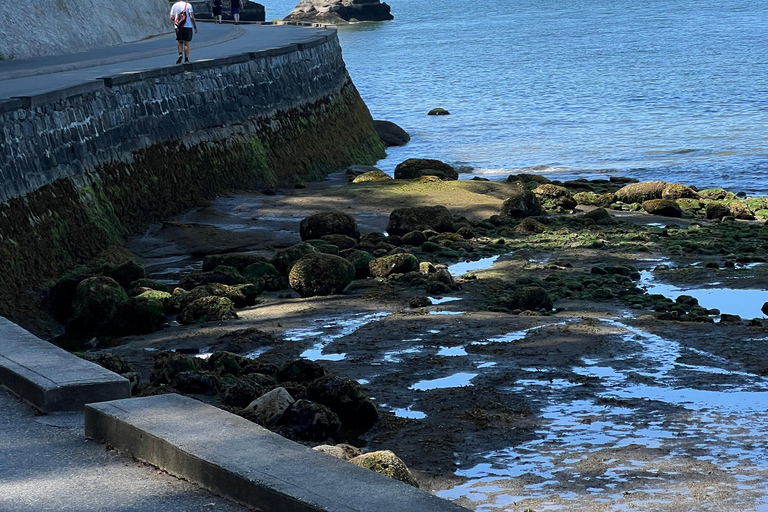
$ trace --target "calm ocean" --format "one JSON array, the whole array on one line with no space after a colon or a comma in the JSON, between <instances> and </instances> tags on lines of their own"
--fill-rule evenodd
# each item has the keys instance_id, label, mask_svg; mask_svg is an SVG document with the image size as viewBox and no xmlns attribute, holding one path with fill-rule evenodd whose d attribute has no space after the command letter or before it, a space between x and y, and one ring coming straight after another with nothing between
<instances>
[{"instance_id":1,"label":"calm ocean","mask_svg":"<svg viewBox=\"0 0 768 512\"><path fill-rule=\"evenodd\" d=\"M390 0L394 21L340 27L339 34L348 70L375 118L397 122L413 136L409 145L390 149L378 167L391 172L397 163L411 157L436 158L455 165L471 166L474 174L500 180L519 167L548 166L542 173L562 178L622 175L645 179L664 179L702 186L717 186L768 196L768 2L751 0L478 0L472 3L457 0ZM295 5L295 0L279 0L267 4L267 19L284 17ZM451 116L426 116L434 106L450 110Z\"/></svg>"}]
</instances>

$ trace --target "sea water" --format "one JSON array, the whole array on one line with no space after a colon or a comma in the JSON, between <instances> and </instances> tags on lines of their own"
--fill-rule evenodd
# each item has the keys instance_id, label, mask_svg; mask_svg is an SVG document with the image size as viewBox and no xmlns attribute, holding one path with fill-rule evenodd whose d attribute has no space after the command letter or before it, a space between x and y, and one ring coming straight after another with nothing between
<instances>
[{"instance_id":1,"label":"sea water","mask_svg":"<svg viewBox=\"0 0 768 512\"><path fill-rule=\"evenodd\" d=\"M469 3L456 0L390 0L394 21L340 26L339 35L347 68L374 118L395 121L413 136L409 145L388 149L388 157L377 164L387 172L409 157L433 158L473 168L473 174L501 180L516 169L532 166L548 166L536 171L557 179L621 175L644 179L665 179L703 186L720 186L753 194L768 194L768 2L753 0L604 1L600 0L479 0ZM283 18L295 5L295 0L277 0L267 4L267 19ZM426 116L434 106L450 110L450 116Z\"/></svg>"}]
</instances>

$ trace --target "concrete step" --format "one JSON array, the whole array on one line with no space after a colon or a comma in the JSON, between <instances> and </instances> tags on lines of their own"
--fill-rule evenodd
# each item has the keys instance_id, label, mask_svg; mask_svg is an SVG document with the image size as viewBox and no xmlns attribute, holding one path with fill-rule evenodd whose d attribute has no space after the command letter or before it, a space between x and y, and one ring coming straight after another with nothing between
<instances>
[{"instance_id":1,"label":"concrete step","mask_svg":"<svg viewBox=\"0 0 768 512\"><path fill-rule=\"evenodd\" d=\"M112 400L130 397L130 385L128 380L98 365L80 358L33 335L5 318L0 317L0 384L44 412L75 411L82 411L86 403Z\"/></svg>"},{"instance_id":2,"label":"concrete step","mask_svg":"<svg viewBox=\"0 0 768 512\"><path fill-rule=\"evenodd\" d=\"M162 395L91 404L85 408L85 436L104 442L177 476L199 484L216 493L266 512L380 512L384 511L421 512L467 512L464 508L407 485L285 439L243 418L187 397L174 394Z\"/></svg>"}]
</instances>

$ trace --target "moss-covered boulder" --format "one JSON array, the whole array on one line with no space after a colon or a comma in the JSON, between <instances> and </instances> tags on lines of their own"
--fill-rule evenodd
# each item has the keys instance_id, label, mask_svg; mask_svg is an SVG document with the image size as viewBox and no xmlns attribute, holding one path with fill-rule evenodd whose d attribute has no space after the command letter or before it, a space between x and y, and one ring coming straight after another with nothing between
<instances>
[{"instance_id":1,"label":"moss-covered boulder","mask_svg":"<svg viewBox=\"0 0 768 512\"><path fill-rule=\"evenodd\" d=\"M615 193L609 193L597 194L593 192L578 192L573 195L574 200L579 204L604 208L607 208L618 200Z\"/></svg>"},{"instance_id":2,"label":"moss-covered boulder","mask_svg":"<svg viewBox=\"0 0 768 512\"><path fill-rule=\"evenodd\" d=\"M312 382L307 389L307 398L328 407L337 414L345 427L366 432L378 421L378 412L375 406L365 394L361 385L352 379L332 375L319 378Z\"/></svg>"},{"instance_id":3,"label":"moss-covered boulder","mask_svg":"<svg viewBox=\"0 0 768 512\"><path fill-rule=\"evenodd\" d=\"M253 264L267 262L268 260L266 257L258 255L245 253L227 253L225 254L216 254L204 256L202 270L206 272L211 271L221 266L233 267L242 273L245 268Z\"/></svg>"},{"instance_id":4,"label":"moss-covered boulder","mask_svg":"<svg viewBox=\"0 0 768 512\"><path fill-rule=\"evenodd\" d=\"M304 242L299 243L284 249L278 250L270 262L282 275L287 276L294 264L303 257L317 252L311 244Z\"/></svg>"},{"instance_id":5,"label":"moss-covered boulder","mask_svg":"<svg viewBox=\"0 0 768 512\"><path fill-rule=\"evenodd\" d=\"M369 263L369 270L371 275L375 277L387 277L393 274L401 274L418 270L419 268L419 261L414 255L407 253L399 253L377 258Z\"/></svg>"},{"instance_id":6,"label":"moss-covered boulder","mask_svg":"<svg viewBox=\"0 0 768 512\"><path fill-rule=\"evenodd\" d=\"M249 265L243 269L242 274L246 279L251 280L262 279L266 276L280 276L281 274L271 263L264 261L266 262L259 262Z\"/></svg>"},{"instance_id":7,"label":"moss-covered boulder","mask_svg":"<svg viewBox=\"0 0 768 512\"><path fill-rule=\"evenodd\" d=\"M491 299L488 309L494 311L503 311L508 312L528 310L534 311L543 309L548 311L552 309L553 305L552 299L548 293L543 287L536 285L517 285L506 289Z\"/></svg>"},{"instance_id":8,"label":"moss-covered boulder","mask_svg":"<svg viewBox=\"0 0 768 512\"><path fill-rule=\"evenodd\" d=\"M397 165L394 172L395 179L417 179L423 176L435 176L443 180L458 180L458 172L450 165L434 159L427 159L411 158Z\"/></svg>"},{"instance_id":9,"label":"moss-covered boulder","mask_svg":"<svg viewBox=\"0 0 768 512\"><path fill-rule=\"evenodd\" d=\"M756 218L745 201L735 200L728 205L730 210L730 214L735 218L741 220L753 220Z\"/></svg>"},{"instance_id":10,"label":"moss-covered boulder","mask_svg":"<svg viewBox=\"0 0 768 512\"><path fill-rule=\"evenodd\" d=\"M211 271L201 272L192 272L184 276L180 281L180 286L187 290L191 290L198 286L215 283L229 285L247 284L249 282L235 267L220 265Z\"/></svg>"},{"instance_id":11,"label":"moss-covered boulder","mask_svg":"<svg viewBox=\"0 0 768 512\"><path fill-rule=\"evenodd\" d=\"M526 189L521 182L517 182L516 190L502 204L500 213L502 217L523 218L533 216L539 216L543 214L543 209L538 199L534 193Z\"/></svg>"},{"instance_id":12,"label":"moss-covered boulder","mask_svg":"<svg viewBox=\"0 0 768 512\"><path fill-rule=\"evenodd\" d=\"M301 358L285 363L278 371L276 375L279 383L289 382L308 383L327 375L327 370L316 362Z\"/></svg>"},{"instance_id":13,"label":"moss-covered boulder","mask_svg":"<svg viewBox=\"0 0 768 512\"><path fill-rule=\"evenodd\" d=\"M630 204L633 203L641 203L648 200L655 199L661 199L664 189L672 184L665 181L644 181L646 182L633 183L626 185L618 190L616 194L618 201Z\"/></svg>"},{"instance_id":14,"label":"moss-covered boulder","mask_svg":"<svg viewBox=\"0 0 768 512\"><path fill-rule=\"evenodd\" d=\"M171 291L167 285L158 281L151 279L145 278L141 278L130 283L130 284L127 290L132 290L138 288L146 288L162 292L170 293ZM129 295L135 296L135 294L133 295L129 293Z\"/></svg>"},{"instance_id":15,"label":"moss-covered boulder","mask_svg":"<svg viewBox=\"0 0 768 512\"><path fill-rule=\"evenodd\" d=\"M217 321L237 319L234 303L229 298L214 296L207 296L193 301L186 305L177 319L180 324L187 325L212 321Z\"/></svg>"},{"instance_id":16,"label":"moss-covered boulder","mask_svg":"<svg viewBox=\"0 0 768 512\"><path fill-rule=\"evenodd\" d=\"M568 189L564 187L552 184L544 184L538 186L532 191L539 201L542 207L547 210L556 211L570 210L576 207L577 203Z\"/></svg>"},{"instance_id":17,"label":"moss-covered boulder","mask_svg":"<svg viewBox=\"0 0 768 512\"><path fill-rule=\"evenodd\" d=\"M114 279L104 276L96 276L85 279L78 284L70 310L67 331L72 334L82 334L91 333L107 325L121 304L127 301L129 297L125 291Z\"/></svg>"},{"instance_id":18,"label":"moss-covered boulder","mask_svg":"<svg viewBox=\"0 0 768 512\"><path fill-rule=\"evenodd\" d=\"M700 200L692 198L682 198L674 200L682 210L684 212L689 212L698 213L702 208L702 204Z\"/></svg>"},{"instance_id":19,"label":"moss-covered boulder","mask_svg":"<svg viewBox=\"0 0 768 512\"><path fill-rule=\"evenodd\" d=\"M616 223L614 216L609 213L605 208L596 208L596 209L586 213L583 216L584 219L588 219L592 221L598 225L611 225Z\"/></svg>"},{"instance_id":20,"label":"moss-covered boulder","mask_svg":"<svg viewBox=\"0 0 768 512\"><path fill-rule=\"evenodd\" d=\"M278 423L286 428L288 434L303 440L322 441L336 437L341 427L341 423L337 415L326 406L302 398L290 405L283 413Z\"/></svg>"},{"instance_id":21,"label":"moss-covered boulder","mask_svg":"<svg viewBox=\"0 0 768 512\"><path fill-rule=\"evenodd\" d=\"M185 354L173 352L164 351L155 354L153 368L150 377L151 383L156 385L171 384L177 374L184 372L201 371L203 364L203 360L191 357Z\"/></svg>"},{"instance_id":22,"label":"moss-covered boulder","mask_svg":"<svg viewBox=\"0 0 768 512\"><path fill-rule=\"evenodd\" d=\"M350 460L350 462L360 467L365 468L388 477L405 483L418 488L419 486L415 478L402 460L389 450L366 453Z\"/></svg>"},{"instance_id":23,"label":"moss-covered boulder","mask_svg":"<svg viewBox=\"0 0 768 512\"><path fill-rule=\"evenodd\" d=\"M650 214L669 217L674 217L678 218L682 217L682 210L678 204L673 200L661 199L653 199L642 202L642 206L643 210Z\"/></svg>"},{"instance_id":24,"label":"moss-covered boulder","mask_svg":"<svg viewBox=\"0 0 768 512\"><path fill-rule=\"evenodd\" d=\"M374 182L391 181L393 178L386 173L380 170L373 170L375 171L370 171L355 177L352 181L352 183L365 183Z\"/></svg>"},{"instance_id":25,"label":"moss-covered boulder","mask_svg":"<svg viewBox=\"0 0 768 512\"><path fill-rule=\"evenodd\" d=\"M340 251L338 247L321 239L312 239L305 242L312 245L318 253L322 253L335 255L339 255Z\"/></svg>"},{"instance_id":26,"label":"moss-covered boulder","mask_svg":"<svg viewBox=\"0 0 768 512\"><path fill-rule=\"evenodd\" d=\"M382 141L387 147L394 146L402 146L406 144L410 141L410 135L402 128L393 122L381 120L374 120L373 122L374 128Z\"/></svg>"},{"instance_id":27,"label":"moss-covered boulder","mask_svg":"<svg viewBox=\"0 0 768 512\"><path fill-rule=\"evenodd\" d=\"M369 263L375 259L371 253L365 251L353 249L348 251L343 251L341 255L355 267L355 279L364 279L370 275Z\"/></svg>"},{"instance_id":28,"label":"moss-covered boulder","mask_svg":"<svg viewBox=\"0 0 768 512\"><path fill-rule=\"evenodd\" d=\"M705 189L698 192L699 197L703 199L716 200L722 200L728 198L728 192L721 188L714 188L710 189Z\"/></svg>"},{"instance_id":29,"label":"moss-covered boulder","mask_svg":"<svg viewBox=\"0 0 768 512\"><path fill-rule=\"evenodd\" d=\"M173 378L170 384L173 388L183 393L192 394L216 395L222 389L222 382L218 375L211 372L203 371L187 371L176 374Z\"/></svg>"},{"instance_id":30,"label":"moss-covered boulder","mask_svg":"<svg viewBox=\"0 0 768 512\"><path fill-rule=\"evenodd\" d=\"M411 207L397 208L391 212L387 228L387 232L391 235L396 235L401 236L415 230L422 231L429 229L439 232L449 232L454 230L454 222L453 217L449 210L444 206L436 206Z\"/></svg>"},{"instance_id":31,"label":"moss-covered boulder","mask_svg":"<svg viewBox=\"0 0 768 512\"><path fill-rule=\"evenodd\" d=\"M674 183L668 185L663 189L661 198L664 199L674 200L687 198L688 199L698 199L699 195L696 191L686 185Z\"/></svg>"},{"instance_id":32,"label":"moss-covered boulder","mask_svg":"<svg viewBox=\"0 0 768 512\"><path fill-rule=\"evenodd\" d=\"M338 251L341 251L354 248L357 244L357 240L353 238L346 235L336 234L332 234L328 235L321 236L321 240L326 243L337 247Z\"/></svg>"},{"instance_id":33,"label":"moss-covered boulder","mask_svg":"<svg viewBox=\"0 0 768 512\"><path fill-rule=\"evenodd\" d=\"M327 454L339 459L347 461L362 454L361 450L358 448L348 444L338 444L336 445L320 445L313 447L313 450Z\"/></svg>"},{"instance_id":34,"label":"moss-covered boulder","mask_svg":"<svg viewBox=\"0 0 768 512\"><path fill-rule=\"evenodd\" d=\"M533 182L538 185L551 183L551 180L541 175L526 173L520 173L518 174L513 174L508 176L506 180L508 182L520 182L526 184Z\"/></svg>"},{"instance_id":35,"label":"moss-covered boulder","mask_svg":"<svg viewBox=\"0 0 768 512\"><path fill-rule=\"evenodd\" d=\"M532 217L528 217L523 219L515 228L515 232L523 234L542 233L546 232L549 228L545 225Z\"/></svg>"},{"instance_id":36,"label":"moss-covered boulder","mask_svg":"<svg viewBox=\"0 0 768 512\"><path fill-rule=\"evenodd\" d=\"M147 334L160 330L165 319L163 302L150 296L139 296L131 298L119 305L111 319L108 327L109 331L122 335L128 335ZM153 293L162 294L163 292L152 291L154 292L145 292L149 294ZM169 299L171 294L166 294Z\"/></svg>"},{"instance_id":37,"label":"moss-covered boulder","mask_svg":"<svg viewBox=\"0 0 768 512\"><path fill-rule=\"evenodd\" d=\"M401 237L402 243L406 245L417 246L421 246L428 240L423 231L415 230L409 232L405 234Z\"/></svg>"},{"instance_id":38,"label":"moss-covered boulder","mask_svg":"<svg viewBox=\"0 0 768 512\"><path fill-rule=\"evenodd\" d=\"M731 211L728 205L717 201L714 201L707 204L705 208L705 215L707 219L721 219L726 216L731 216Z\"/></svg>"},{"instance_id":39,"label":"moss-covered boulder","mask_svg":"<svg viewBox=\"0 0 768 512\"><path fill-rule=\"evenodd\" d=\"M352 216L344 212L338 211L330 211L314 214L302 220L299 227L301 239L304 241L318 239L326 235L345 235L359 241L360 233L356 221Z\"/></svg>"},{"instance_id":40,"label":"moss-covered boulder","mask_svg":"<svg viewBox=\"0 0 768 512\"><path fill-rule=\"evenodd\" d=\"M135 371L132 365L120 356L116 354L104 352L100 353L86 353L77 353L77 355L82 358L95 363L107 369L108 370L121 375L126 373L130 373Z\"/></svg>"},{"instance_id":41,"label":"moss-covered boulder","mask_svg":"<svg viewBox=\"0 0 768 512\"><path fill-rule=\"evenodd\" d=\"M335 294L341 293L344 289L355 277L356 271L354 266L344 258L329 254L317 253L308 255L299 260L292 268L289 275L289 283L292 289L304 297Z\"/></svg>"},{"instance_id":42,"label":"moss-covered boulder","mask_svg":"<svg viewBox=\"0 0 768 512\"><path fill-rule=\"evenodd\" d=\"M130 289L132 282L145 277L145 269L140 265L134 261L127 261L110 269L104 274L112 278L120 284L125 290Z\"/></svg>"}]
</instances>

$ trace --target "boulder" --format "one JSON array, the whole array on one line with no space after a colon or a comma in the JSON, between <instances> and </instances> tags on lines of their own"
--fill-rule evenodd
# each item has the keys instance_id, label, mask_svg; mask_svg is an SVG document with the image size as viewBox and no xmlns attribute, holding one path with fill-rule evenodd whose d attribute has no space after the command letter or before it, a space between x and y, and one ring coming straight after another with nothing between
<instances>
[{"instance_id":1,"label":"boulder","mask_svg":"<svg viewBox=\"0 0 768 512\"><path fill-rule=\"evenodd\" d=\"M221 382L218 376L210 372L202 371L189 371L185 372L181 372L175 375L171 382L171 386L182 393L197 394L214 395L218 393L221 387Z\"/></svg>"},{"instance_id":2,"label":"boulder","mask_svg":"<svg viewBox=\"0 0 768 512\"><path fill-rule=\"evenodd\" d=\"M600 225L609 225L617 223L615 219L605 208L596 208L596 209L586 213L583 216L584 219L588 219L592 220L595 224Z\"/></svg>"},{"instance_id":3,"label":"boulder","mask_svg":"<svg viewBox=\"0 0 768 512\"><path fill-rule=\"evenodd\" d=\"M712 202L707 204L705 210L705 215L707 219L721 219L726 216L730 216L731 212L730 208L726 204L718 202Z\"/></svg>"},{"instance_id":4,"label":"boulder","mask_svg":"<svg viewBox=\"0 0 768 512\"><path fill-rule=\"evenodd\" d=\"M307 398L327 406L338 416L345 427L366 432L378 421L378 412L375 406L365 394L360 384L351 379L332 375L328 375L311 382L306 391Z\"/></svg>"},{"instance_id":5,"label":"boulder","mask_svg":"<svg viewBox=\"0 0 768 512\"><path fill-rule=\"evenodd\" d=\"M730 213L735 219L744 220L754 220L755 216L754 215L745 201L738 200L732 201L729 205Z\"/></svg>"},{"instance_id":6,"label":"boulder","mask_svg":"<svg viewBox=\"0 0 768 512\"><path fill-rule=\"evenodd\" d=\"M510 197L503 202L500 212L501 216L515 218L523 218L531 216L538 216L542 215L543 211L542 207L536 195L526 189L520 181Z\"/></svg>"},{"instance_id":7,"label":"boulder","mask_svg":"<svg viewBox=\"0 0 768 512\"><path fill-rule=\"evenodd\" d=\"M438 108L431 109L428 113L428 115L433 116L437 116L450 115L449 111L443 108L437 107Z\"/></svg>"},{"instance_id":8,"label":"boulder","mask_svg":"<svg viewBox=\"0 0 768 512\"><path fill-rule=\"evenodd\" d=\"M547 210L570 210L576 207L577 202L573 197L570 191L564 187L552 184L544 184L538 186L532 191L539 201L542 207Z\"/></svg>"},{"instance_id":9,"label":"boulder","mask_svg":"<svg viewBox=\"0 0 768 512\"><path fill-rule=\"evenodd\" d=\"M515 229L515 232L524 234L528 234L532 233L537 234L546 232L549 228L545 225L532 217L525 217Z\"/></svg>"},{"instance_id":10,"label":"boulder","mask_svg":"<svg viewBox=\"0 0 768 512\"><path fill-rule=\"evenodd\" d=\"M374 170L360 175L355 177L352 181L352 183L380 182L383 181L392 181L393 178L386 173L380 170Z\"/></svg>"},{"instance_id":11,"label":"boulder","mask_svg":"<svg viewBox=\"0 0 768 512\"><path fill-rule=\"evenodd\" d=\"M247 372L247 368L254 364L254 360L225 350L217 350L206 360L205 365L207 369L220 375L229 374L237 377Z\"/></svg>"},{"instance_id":12,"label":"boulder","mask_svg":"<svg viewBox=\"0 0 768 512\"><path fill-rule=\"evenodd\" d=\"M157 291L169 293L170 294L171 290L165 284L152 279L142 278L130 283L129 287L126 289L131 290L137 288L146 288Z\"/></svg>"},{"instance_id":13,"label":"boulder","mask_svg":"<svg viewBox=\"0 0 768 512\"><path fill-rule=\"evenodd\" d=\"M156 294L163 294L164 292L150 291L136 297L132 297L120 304L109 322L109 330L120 335L128 335L147 334L160 330L164 321L164 305L162 301L147 295ZM165 293L169 299L170 294Z\"/></svg>"},{"instance_id":14,"label":"boulder","mask_svg":"<svg viewBox=\"0 0 768 512\"><path fill-rule=\"evenodd\" d=\"M681 199L698 199L699 195L697 192L689 187L682 184L670 184L662 190L661 198L664 199L674 200Z\"/></svg>"},{"instance_id":15,"label":"boulder","mask_svg":"<svg viewBox=\"0 0 768 512\"><path fill-rule=\"evenodd\" d=\"M397 235L401 236L415 230L422 231L429 229L439 232L451 232L454 228L454 223L453 218L449 210L444 206L426 206L397 208L391 212L387 228L387 232L391 235Z\"/></svg>"},{"instance_id":16,"label":"boulder","mask_svg":"<svg viewBox=\"0 0 768 512\"><path fill-rule=\"evenodd\" d=\"M240 273L235 267L220 265L211 271L201 272L194 271L184 276L180 282L180 286L186 290L191 290L198 286L214 283L229 285L247 284L249 281L244 277Z\"/></svg>"},{"instance_id":17,"label":"boulder","mask_svg":"<svg viewBox=\"0 0 768 512\"><path fill-rule=\"evenodd\" d=\"M616 195L614 193L596 194L592 192L579 192L573 195L574 200L579 204L594 206L605 208L609 207L617 201Z\"/></svg>"},{"instance_id":18,"label":"boulder","mask_svg":"<svg viewBox=\"0 0 768 512\"><path fill-rule=\"evenodd\" d=\"M418 230L414 230L407 233L402 236L401 240L405 245L420 246L424 244L427 240L426 236L424 235L423 231Z\"/></svg>"},{"instance_id":19,"label":"boulder","mask_svg":"<svg viewBox=\"0 0 768 512\"><path fill-rule=\"evenodd\" d=\"M374 120L373 122L374 128L382 141L387 147L394 146L402 146L406 144L410 141L410 135L398 125L390 121Z\"/></svg>"},{"instance_id":20,"label":"boulder","mask_svg":"<svg viewBox=\"0 0 768 512\"><path fill-rule=\"evenodd\" d=\"M132 282L145 277L145 269L140 265L133 261L127 261L114 267L104 274L107 276L112 278L120 284L126 290L130 288Z\"/></svg>"},{"instance_id":21,"label":"boulder","mask_svg":"<svg viewBox=\"0 0 768 512\"><path fill-rule=\"evenodd\" d=\"M366 453L350 460L349 462L396 480L403 482L418 488L419 486L412 474L403 461L392 452L388 450Z\"/></svg>"},{"instance_id":22,"label":"boulder","mask_svg":"<svg viewBox=\"0 0 768 512\"><path fill-rule=\"evenodd\" d=\"M383 21L392 20L393 16L390 12L390 6L377 0L301 0L284 20L336 24L343 24L356 21Z\"/></svg>"},{"instance_id":23,"label":"boulder","mask_svg":"<svg viewBox=\"0 0 768 512\"><path fill-rule=\"evenodd\" d=\"M276 388L262 395L258 398L247 405L246 410L253 412L259 423L265 426L270 426L276 424L281 418L285 412L295 401L284 387L276 387Z\"/></svg>"},{"instance_id":24,"label":"boulder","mask_svg":"<svg viewBox=\"0 0 768 512\"><path fill-rule=\"evenodd\" d=\"M652 199L661 199L664 189L673 184L665 181L644 181L646 182L633 183L626 185L618 190L616 194L618 200L625 203L640 203Z\"/></svg>"},{"instance_id":25,"label":"boulder","mask_svg":"<svg viewBox=\"0 0 768 512\"><path fill-rule=\"evenodd\" d=\"M761 308L761 312L766 315L768 316L768 302L765 302Z\"/></svg>"},{"instance_id":26,"label":"boulder","mask_svg":"<svg viewBox=\"0 0 768 512\"><path fill-rule=\"evenodd\" d=\"M155 385L170 384L175 378L177 374L184 372L190 372L202 370L203 360L191 357L185 354L164 351L155 354L153 367L150 378L151 383Z\"/></svg>"},{"instance_id":27,"label":"boulder","mask_svg":"<svg viewBox=\"0 0 768 512\"><path fill-rule=\"evenodd\" d=\"M122 375L122 374L131 373L135 371L132 365L126 361L121 356L111 353L98 353L98 354L86 352L84 353L78 353L77 355L82 358L95 363L115 373Z\"/></svg>"},{"instance_id":28,"label":"boulder","mask_svg":"<svg viewBox=\"0 0 768 512\"><path fill-rule=\"evenodd\" d=\"M259 390L253 385L251 383L244 380L237 380L235 383L226 388L222 403L227 406L239 408L245 408L252 403L255 397L259 396Z\"/></svg>"},{"instance_id":29,"label":"boulder","mask_svg":"<svg viewBox=\"0 0 768 512\"><path fill-rule=\"evenodd\" d=\"M276 375L278 382L288 382L309 383L328 374L325 368L317 363L304 358L300 358L289 362L282 366Z\"/></svg>"},{"instance_id":30,"label":"boulder","mask_svg":"<svg viewBox=\"0 0 768 512\"><path fill-rule=\"evenodd\" d=\"M343 251L343 257L352 264L355 269L355 279L364 279L370 275L369 264L375 259L369 252L360 250Z\"/></svg>"},{"instance_id":31,"label":"boulder","mask_svg":"<svg viewBox=\"0 0 768 512\"><path fill-rule=\"evenodd\" d=\"M255 304L255 299L261 289L252 284L233 286L213 283L194 287L185 298L185 305L190 303L200 298L212 296L219 297L230 299L236 308L241 308Z\"/></svg>"},{"instance_id":32,"label":"boulder","mask_svg":"<svg viewBox=\"0 0 768 512\"><path fill-rule=\"evenodd\" d=\"M698 192L699 197L704 199L717 200L722 200L727 198L728 194L726 190L719 188L715 189L705 189Z\"/></svg>"},{"instance_id":33,"label":"boulder","mask_svg":"<svg viewBox=\"0 0 768 512\"><path fill-rule=\"evenodd\" d=\"M432 159L427 159L411 158L397 165L394 171L394 175L395 179L417 179L423 176L436 176L444 180L458 180L458 173L453 167L438 160Z\"/></svg>"},{"instance_id":34,"label":"boulder","mask_svg":"<svg viewBox=\"0 0 768 512\"><path fill-rule=\"evenodd\" d=\"M355 220L352 216L346 213L338 211L331 211L314 214L302 220L299 227L302 241L320 239L326 235L345 235L358 241L360 237L360 233Z\"/></svg>"},{"instance_id":35,"label":"boulder","mask_svg":"<svg viewBox=\"0 0 768 512\"><path fill-rule=\"evenodd\" d=\"M343 444L331 445L320 445L313 447L313 450L330 455L336 458L347 461L363 454L360 449L351 445L341 443Z\"/></svg>"},{"instance_id":36,"label":"boulder","mask_svg":"<svg viewBox=\"0 0 768 512\"><path fill-rule=\"evenodd\" d=\"M217 321L238 319L233 302L229 299L224 297L208 296L193 301L186 305L177 319L180 324L187 325L212 321Z\"/></svg>"},{"instance_id":37,"label":"boulder","mask_svg":"<svg viewBox=\"0 0 768 512\"><path fill-rule=\"evenodd\" d=\"M512 293L504 296L502 300L497 300L497 304L503 305L506 309L513 310L530 310L534 311L540 309L551 310L553 306L552 300L545 289L539 286L532 285L530 286L520 286L515 288Z\"/></svg>"},{"instance_id":38,"label":"boulder","mask_svg":"<svg viewBox=\"0 0 768 512\"><path fill-rule=\"evenodd\" d=\"M289 406L282 415L278 423L285 426L290 433L301 439L315 441L324 441L337 435L341 426L338 416L325 406L305 399L300 399Z\"/></svg>"},{"instance_id":39,"label":"boulder","mask_svg":"<svg viewBox=\"0 0 768 512\"><path fill-rule=\"evenodd\" d=\"M323 295L329 295L341 293L348 284L355 278L356 270L352 263L339 256L321 253L307 255L299 260L292 268L289 275L289 283L292 289L304 297L309 297Z\"/></svg>"},{"instance_id":40,"label":"boulder","mask_svg":"<svg viewBox=\"0 0 768 512\"><path fill-rule=\"evenodd\" d=\"M357 240L353 238L346 235L336 234L329 234L321 237L322 241L334 246L340 251L354 248L357 244Z\"/></svg>"},{"instance_id":41,"label":"boulder","mask_svg":"<svg viewBox=\"0 0 768 512\"><path fill-rule=\"evenodd\" d=\"M302 242L285 249L278 250L271 261L272 264L282 275L287 276L294 264L303 257L317 252L315 248L310 243Z\"/></svg>"},{"instance_id":42,"label":"boulder","mask_svg":"<svg viewBox=\"0 0 768 512\"><path fill-rule=\"evenodd\" d=\"M223 254L208 255L204 257L202 269L204 272L211 271L222 265L236 268L240 273L248 266L253 264L267 262L267 258L259 255L244 253L229 253Z\"/></svg>"},{"instance_id":43,"label":"boulder","mask_svg":"<svg viewBox=\"0 0 768 512\"><path fill-rule=\"evenodd\" d=\"M548 184L552 182L549 179L541 175L532 174L524 173L519 174L514 174L507 177L507 182L521 182L524 184L531 182L535 182L539 184Z\"/></svg>"},{"instance_id":44,"label":"boulder","mask_svg":"<svg viewBox=\"0 0 768 512\"><path fill-rule=\"evenodd\" d=\"M369 268L370 274L374 277L387 277L393 274L401 274L418 270L419 268L419 261L414 255L407 253L400 253L381 257L374 260L369 263Z\"/></svg>"},{"instance_id":45,"label":"boulder","mask_svg":"<svg viewBox=\"0 0 768 512\"><path fill-rule=\"evenodd\" d=\"M83 280L77 285L74 298L70 309L69 320L67 327L67 332L76 334L91 333L105 326L118 309L120 305L128 300L128 296L123 288L114 279L104 276L95 276Z\"/></svg>"},{"instance_id":46,"label":"boulder","mask_svg":"<svg viewBox=\"0 0 768 512\"><path fill-rule=\"evenodd\" d=\"M251 281L268 276L281 276L281 274L271 263L264 261L266 262L258 262L249 265L243 269L242 274L245 278Z\"/></svg>"},{"instance_id":47,"label":"boulder","mask_svg":"<svg viewBox=\"0 0 768 512\"><path fill-rule=\"evenodd\" d=\"M653 199L642 202L642 207L647 213L655 215L678 218L682 217L682 210L678 204L675 201L666 199Z\"/></svg>"}]
</instances>

